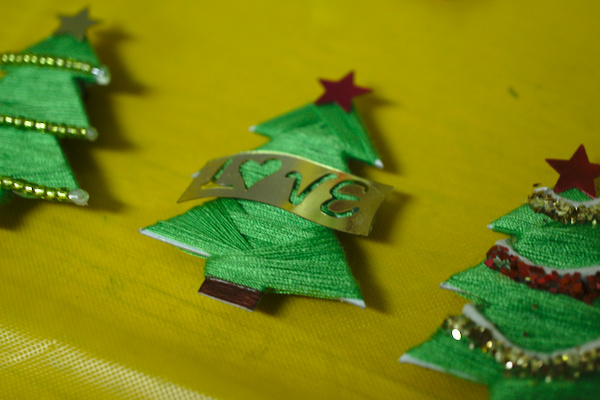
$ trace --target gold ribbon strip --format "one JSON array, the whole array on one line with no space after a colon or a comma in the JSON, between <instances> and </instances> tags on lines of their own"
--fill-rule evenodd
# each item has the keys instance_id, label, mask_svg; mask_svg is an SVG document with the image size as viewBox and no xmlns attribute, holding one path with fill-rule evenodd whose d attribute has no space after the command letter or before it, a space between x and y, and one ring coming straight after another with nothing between
<instances>
[{"instance_id":1,"label":"gold ribbon strip","mask_svg":"<svg viewBox=\"0 0 600 400\"><path fill-rule=\"evenodd\" d=\"M255 151L257 152L246 152L211 160L195 175L195 179L180 198L178 202L207 197L218 197L237 198L256 201L284 209L313 222L329 228L353 234L368 235L377 209L393 189L392 187L355 176L303 158L283 153ZM244 183L241 168L246 162L253 162L262 165L273 160L281 164L279 169L248 187ZM301 200L294 205L290 200L293 195L299 195Z\"/></svg>"}]
</instances>

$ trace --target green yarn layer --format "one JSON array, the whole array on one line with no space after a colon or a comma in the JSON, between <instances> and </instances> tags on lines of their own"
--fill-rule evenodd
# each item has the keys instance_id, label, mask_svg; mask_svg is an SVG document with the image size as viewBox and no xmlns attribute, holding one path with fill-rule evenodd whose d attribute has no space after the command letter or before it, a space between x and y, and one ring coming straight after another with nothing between
<instances>
[{"instance_id":1,"label":"green yarn layer","mask_svg":"<svg viewBox=\"0 0 600 400\"><path fill-rule=\"evenodd\" d=\"M439 329L430 339L406 353L410 357L444 372L477 382L489 385L490 393L490 400L553 400L557 399L572 400L597 400L600 387L600 374L596 373L583 376L576 381L557 379L547 384L543 379L521 378L506 376L502 365L494 361L493 357L478 350L470 350L466 341L457 341Z\"/></svg>"},{"instance_id":2,"label":"green yarn layer","mask_svg":"<svg viewBox=\"0 0 600 400\"><path fill-rule=\"evenodd\" d=\"M553 223L554 221L544 214L535 212L526 204L492 222L489 226L492 230L512 236L516 236L529 230L542 227L548 223ZM570 189L559 194L567 199L580 202L589 201L590 197L577 189Z\"/></svg>"},{"instance_id":3,"label":"green yarn layer","mask_svg":"<svg viewBox=\"0 0 600 400\"><path fill-rule=\"evenodd\" d=\"M100 63L94 51L88 41L85 39L81 41L73 36L66 34L53 36L30 47L25 52L41 55L46 55L58 57L64 57L76 59L80 61L86 62L92 65L99 65Z\"/></svg>"},{"instance_id":4,"label":"green yarn layer","mask_svg":"<svg viewBox=\"0 0 600 400\"><path fill-rule=\"evenodd\" d=\"M89 124L81 98L82 94L78 78L84 78L79 73L58 69L25 65L9 66L2 67L7 73L0 81L0 114L17 116L50 122L87 127ZM0 126L0 175L26 180L38 184L51 187L65 187L69 189L77 188L77 184L57 139L53 136L35 131L27 131L8 126ZM52 37L27 49L26 52L44 55L49 55L74 58L95 64L99 62L87 41L80 42L68 34Z\"/></svg>"},{"instance_id":5,"label":"green yarn layer","mask_svg":"<svg viewBox=\"0 0 600 400\"><path fill-rule=\"evenodd\" d=\"M498 363L490 356L480 351L474 351L469 348L465 341L457 341L440 329L438 329L430 339L416 347L409 350L406 354L407 355L438 370L477 382L484 383L494 382L500 376L502 376L504 370L502 365Z\"/></svg>"},{"instance_id":6,"label":"green yarn layer","mask_svg":"<svg viewBox=\"0 0 600 400\"><path fill-rule=\"evenodd\" d=\"M461 290L462 295L478 305L478 310L502 332L509 340L518 345L534 351L549 352L579 345L600 337L600 301L596 301L592 306L565 295L558 295L542 290L534 290L491 269L482 263L475 267L454 275L445 283Z\"/></svg>"},{"instance_id":7,"label":"green yarn layer","mask_svg":"<svg viewBox=\"0 0 600 400\"><path fill-rule=\"evenodd\" d=\"M351 273L342 248L332 231L281 209L257 202L232 199L217 199L195 207L183 214L165 221L161 221L145 229L154 236L193 252L208 254L204 275L263 291L336 299L343 298L363 300L360 289ZM335 104L317 105L311 104L254 127L255 132L269 136L272 140L259 149L297 155L348 172L347 158L356 158L372 164L379 158L355 109L348 114ZM277 163L244 163L240 169L247 188L278 169Z\"/></svg>"},{"instance_id":8,"label":"green yarn layer","mask_svg":"<svg viewBox=\"0 0 600 400\"><path fill-rule=\"evenodd\" d=\"M181 215L145 228L156 235L185 244L209 254L205 269L205 275L260 290L325 298L344 298L363 299L360 290L347 265L343 250L332 231L281 209L260 203L233 199L218 199L196 207Z\"/></svg>"},{"instance_id":9,"label":"green yarn layer","mask_svg":"<svg viewBox=\"0 0 600 400\"><path fill-rule=\"evenodd\" d=\"M345 160L352 158L372 165L379 157L371 141L359 115L353 107L348 114L338 104L325 104L321 105L309 104L254 127L254 131L272 138L270 142L260 148L264 150L279 151L300 156L343 171L349 171Z\"/></svg>"},{"instance_id":10,"label":"green yarn layer","mask_svg":"<svg viewBox=\"0 0 600 400\"><path fill-rule=\"evenodd\" d=\"M591 198L580 190L576 188L573 188L560 193L559 194L560 196L565 198L571 200L578 202L584 202L589 201L592 199Z\"/></svg>"},{"instance_id":11,"label":"green yarn layer","mask_svg":"<svg viewBox=\"0 0 600 400\"><path fill-rule=\"evenodd\" d=\"M580 378L576 381L556 380L550 384L546 384L538 379L499 379L490 385L490 400L594 400L599 398L599 383L600 375L594 374Z\"/></svg>"},{"instance_id":12,"label":"green yarn layer","mask_svg":"<svg viewBox=\"0 0 600 400\"><path fill-rule=\"evenodd\" d=\"M568 296L530 288L505 276L482 263L451 277L445 284L475 303L480 313L500 331L512 343L527 350L547 353L579 346L600 338L600 298L590 305ZM506 375L501 364L495 362L491 356L476 349L469 349L467 341L457 341L440 330L426 342L406 353L421 364L465 378L488 384L490 388L490 395L492 400L551 399L597 399L600 391L600 373L586 374L573 382L559 378L546 383L543 379L522 378ZM491 229L511 236L509 241L517 253L540 265L561 269L600 265L600 243L599 228L590 224L578 225L564 225L551 219L546 215L533 212L528 205L524 205L491 223ZM575 201L588 201L588 197L575 188L560 195Z\"/></svg>"},{"instance_id":13,"label":"green yarn layer","mask_svg":"<svg viewBox=\"0 0 600 400\"><path fill-rule=\"evenodd\" d=\"M543 214L534 212L529 205L525 204L511 212L497 219L490 224L490 228L494 231L506 234L512 236L517 236L534 229L540 229L542 228L552 221L549 217Z\"/></svg>"},{"instance_id":14,"label":"green yarn layer","mask_svg":"<svg viewBox=\"0 0 600 400\"><path fill-rule=\"evenodd\" d=\"M528 205L524 205L493 222L490 227L495 231L507 234L513 237L510 242L515 251L519 254L538 264L558 269L565 269L591 266L600 264L600 229L596 226L590 224L580 225L565 225L560 222L555 221L543 214L534 212ZM576 188L560 194L574 201L585 201L590 199Z\"/></svg>"},{"instance_id":15,"label":"green yarn layer","mask_svg":"<svg viewBox=\"0 0 600 400\"><path fill-rule=\"evenodd\" d=\"M587 225L583 226L563 225L558 222L554 222L541 229L533 229L519 236L513 244L513 248L521 255L538 264L558 269L565 269L591 266L600 264L600 230L597 226Z\"/></svg>"},{"instance_id":16,"label":"green yarn layer","mask_svg":"<svg viewBox=\"0 0 600 400\"><path fill-rule=\"evenodd\" d=\"M70 189L78 188L67 161L55 137L34 132L27 132L11 127L0 127L0 174L33 182L50 187L65 187Z\"/></svg>"}]
</instances>

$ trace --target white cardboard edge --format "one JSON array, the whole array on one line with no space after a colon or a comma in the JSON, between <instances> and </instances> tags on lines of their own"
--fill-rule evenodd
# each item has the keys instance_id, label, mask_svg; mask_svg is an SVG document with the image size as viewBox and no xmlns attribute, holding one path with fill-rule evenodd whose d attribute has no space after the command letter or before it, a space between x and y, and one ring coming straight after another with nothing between
<instances>
[{"instance_id":1,"label":"white cardboard edge","mask_svg":"<svg viewBox=\"0 0 600 400\"><path fill-rule=\"evenodd\" d=\"M476 378L472 376L462 372L450 369L445 369L435 364L422 361L411 356L405 353L398 360L398 362L408 364L412 364L417 366L444 373L450 373L456 376L475 382L479 382Z\"/></svg>"},{"instance_id":2,"label":"white cardboard edge","mask_svg":"<svg viewBox=\"0 0 600 400\"><path fill-rule=\"evenodd\" d=\"M462 290L445 282L443 282L439 284L439 287L442 289L449 290L458 293L467 293Z\"/></svg>"},{"instance_id":3,"label":"white cardboard edge","mask_svg":"<svg viewBox=\"0 0 600 400\"><path fill-rule=\"evenodd\" d=\"M356 306L363 309L366 309L366 305L364 301L364 300L348 298L340 298L340 301L343 302Z\"/></svg>"},{"instance_id":4,"label":"white cardboard edge","mask_svg":"<svg viewBox=\"0 0 600 400\"><path fill-rule=\"evenodd\" d=\"M199 249L181 242L176 241L157 234L147 230L143 228L139 229L139 233L154 239L170 244L184 250L186 250L199 255L203 257L209 257L209 254Z\"/></svg>"}]
</instances>

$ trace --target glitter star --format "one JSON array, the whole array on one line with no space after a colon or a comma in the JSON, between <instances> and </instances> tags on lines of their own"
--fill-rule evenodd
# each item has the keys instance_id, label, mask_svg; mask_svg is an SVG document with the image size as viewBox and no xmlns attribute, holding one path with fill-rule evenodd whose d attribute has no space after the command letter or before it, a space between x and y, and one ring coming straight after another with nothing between
<instances>
[{"instance_id":1,"label":"glitter star","mask_svg":"<svg viewBox=\"0 0 600 400\"><path fill-rule=\"evenodd\" d=\"M596 191L594 179L600 176L600 164L593 164L589 162L587 154L583 145L581 145L569 160L546 159L547 163L560 174L560 176L554 188L554 192L559 193L572 188L577 188L592 198L596 198Z\"/></svg>"},{"instance_id":2,"label":"glitter star","mask_svg":"<svg viewBox=\"0 0 600 400\"><path fill-rule=\"evenodd\" d=\"M75 37L80 41L83 41L87 28L92 25L93 25L99 22L94 20L89 19L89 9L85 8L77 14L71 17L59 15L61 21L61 25L55 32L55 34L69 34Z\"/></svg>"},{"instance_id":3,"label":"glitter star","mask_svg":"<svg viewBox=\"0 0 600 400\"><path fill-rule=\"evenodd\" d=\"M370 92L372 90L354 85L354 72L350 72L345 77L338 81L333 81L322 79L319 80L325 89L325 93L320 98L315 101L315 104L321 104L334 102L341 106L346 112L350 112L352 105L352 99L357 96Z\"/></svg>"}]
</instances>

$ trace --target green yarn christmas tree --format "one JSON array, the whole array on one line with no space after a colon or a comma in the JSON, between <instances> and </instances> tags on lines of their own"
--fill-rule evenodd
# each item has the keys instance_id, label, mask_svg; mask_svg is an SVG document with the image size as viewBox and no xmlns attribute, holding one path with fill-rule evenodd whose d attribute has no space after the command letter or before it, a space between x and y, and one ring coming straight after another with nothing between
<instances>
[{"instance_id":1,"label":"green yarn christmas tree","mask_svg":"<svg viewBox=\"0 0 600 400\"><path fill-rule=\"evenodd\" d=\"M88 193L78 187L60 145L62 139L80 139L95 140L98 134L89 124L82 100L84 86L94 83L105 85L110 81L107 69L100 65L92 48L84 36L86 28L95 22L88 19L86 9L73 17L61 17L62 25L54 35L22 52L1 54L0 67L6 74L0 81L0 202L7 201L14 194L24 197L72 203L80 205L87 205Z\"/></svg>"},{"instance_id":2,"label":"green yarn christmas tree","mask_svg":"<svg viewBox=\"0 0 600 400\"><path fill-rule=\"evenodd\" d=\"M490 249L484 262L449 279L442 287L455 291L471 301L463 309L462 315L448 317L441 328L428 341L402 355L400 361L430 368L489 385L492 400L531 399L597 399L600 391L600 228L600 199L596 198L594 179L600 175L600 165L590 163L582 145L569 160L547 160L561 175L554 189L536 188L527 203L488 226L511 237L499 241Z\"/></svg>"},{"instance_id":3,"label":"green yarn christmas tree","mask_svg":"<svg viewBox=\"0 0 600 400\"><path fill-rule=\"evenodd\" d=\"M240 199L218 198L196 207L181 215L142 229L143 234L176 246L190 253L207 259L205 267L205 279L199 293L252 311L264 292L291 294L340 300L364 307L362 294L348 267L343 250L333 231L282 209L262 203ZM327 92L315 102L251 128L253 132L268 136L271 140L259 149L296 155L347 172L349 157L373 165L382 165L351 99L370 90L354 86L352 73L338 82L322 80ZM247 163L242 166L243 180L247 187L276 171L278 167L268 163L261 165Z\"/></svg>"}]
</instances>

